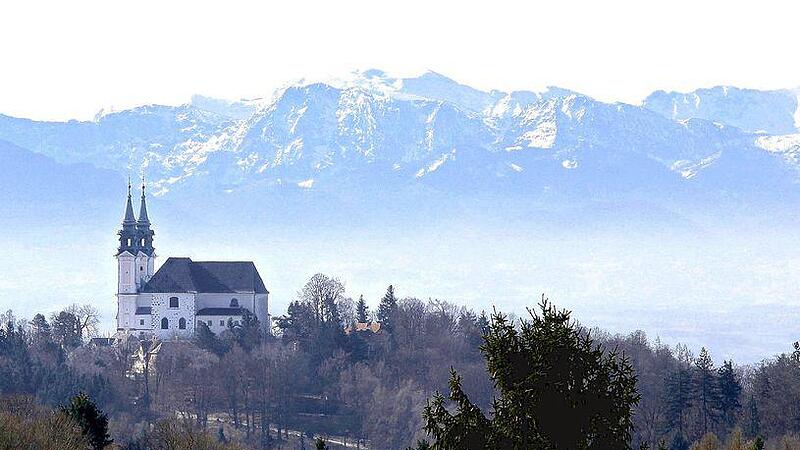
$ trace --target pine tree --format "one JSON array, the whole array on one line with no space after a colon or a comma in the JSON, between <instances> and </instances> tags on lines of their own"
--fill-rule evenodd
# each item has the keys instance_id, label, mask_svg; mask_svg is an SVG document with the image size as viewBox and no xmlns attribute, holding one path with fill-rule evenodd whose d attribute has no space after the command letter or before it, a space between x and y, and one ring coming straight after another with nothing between
<instances>
[{"instance_id":1,"label":"pine tree","mask_svg":"<svg viewBox=\"0 0 800 450\"><path fill-rule=\"evenodd\" d=\"M613 351L605 352L587 333L582 333L567 311L558 310L543 298L539 314L531 313L532 320L520 322L518 327L501 314L495 314L481 350L486 358L488 371L499 394L493 401L494 413L489 420L468 398L461 387L461 377L452 371L449 398L455 405L447 406L443 395L437 393L424 408L425 430L432 439L431 448L444 450L523 449L631 449L632 410L640 398L636 390L636 375L628 359Z\"/></svg>"},{"instance_id":2,"label":"pine tree","mask_svg":"<svg viewBox=\"0 0 800 450\"><path fill-rule=\"evenodd\" d=\"M742 386L734 370L732 361L728 360L723 362L723 364L718 371L719 401L720 411L725 425L730 427L734 424L737 413L741 407L740 398L742 390Z\"/></svg>"},{"instance_id":3,"label":"pine tree","mask_svg":"<svg viewBox=\"0 0 800 450\"><path fill-rule=\"evenodd\" d=\"M219 339L217 335L203 322L199 320L194 339L198 347L209 351L220 357L226 353L229 349L228 345Z\"/></svg>"},{"instance_id":4,"label":"pine tree","mask_svg":"<svg viewBox=\"0 0 800 450\"><path fill-rule=\"evenodd\" d=\"M72 398L69 404L61 407L60 411L73 420L81 427L83 435L89 440L93 450L100 450L113 443L108 433L108 421L107 417L84 392L82 392Z\"/></svg>"},{"instance_id":5,"label":"pine tree","mask_svg":"<svg viewBox=\"0 0 800 450\"><path fill-rule=\"evenodd\" d=\"M395 317L397 309L397 300L395 296L394 289L391 284L387 289L386 293L381 300L379 306L377 313L377 319L381 324L381 328L386 330L391 333L393 330Z\"/></svg>"},{"instance_id":6,"label":"pine tree","mask_svg":"<svg viewBox=\"0 0 800 450\"><path fill-rule=\"evenodd\" d=\"M51 325L54 338L63 348L75 348L81 345L82 341L82 337L78 331L78 318L73 314L68 312L62 311L51 318Z\"/></svg>"},{"instance_id":7,"label":"pine tree","mask_svg":"<svg viewBox=\"0 0 800 450\"><path fill-rule=\"evenodd\" d=\"M488 334L490 327L490 322L485 312L483 310L477 320L477 323L482 336Z\"/></svg>"},{"instance_id":8,"label":"pine tree","mask_svg":"<svg viewBox=\"0 0 800 450\"><path fill-rule=\"evenodd\" d=\"M242 313L242 318L241 323L237 325L229 324L229 329L232 333L237 344L248 353L260 344L263 337L262 335L260 322L254 314L245 308Z\"/></svg>"},{"instance_id":9,"label":"pine tree","mask_svg":"<svg viewBox=\"0 0 800 450\"><path fill-rule=\"evenodd\" d=\"M693 401L699 411L702 423L704 436L709 432L709 426L715 422L719 412L720 401L717 374L713 361L706 348L702 347L698 357L695 361L693 383L692 387Z\"/></svg>"},{"instance_id":10,"label":"pine tree","mask_svg":"<svg viewBox=\"0 0 800 450\"><path fill-rule=\"evenodd\" d=\"M41 314L36 314L33 319L30 323L32 332L34 337L37 341L49 341L52 337L52 331L50 326L45 317Z\"/></svg>"},{"instance_id":11,"label":"pine tree","mask_svg":"<svg viewBox=\"0 0 800 450\"><path fill-rule=\"evenodd\" d=\"M284 342L298 342L304 349L309 347L318 333L319 329L313 308L306 302L295 301L290 303L287 309L287 314L279 317L275 319L277 328L281 331Z\"/></svg>"},{"instance_id":12,"label":"pine tree","mask_svg":"<svg viewBox=\"0 0 800 450\"><path fill-rule=\"evenodd\" d=\"M675 435L670 446L670 450L688 450L690 446L689 442L686 439L682 434L675 434Z\"/></svg>"},{"instance_id":13,"label":"pine tree","mask_svg":"<svg viewBox=\"0 0 800 450\"><path fill-rule=\"evenodd\" d=\"M360 295L359 299L356 306L356 318L357 322L364 323L368 322L369 312L368 307L365 302L363 295Z\"/></svg>"},{"instance_id":14,"label":"pine tree","mask_svg":"<svg viewBox=\"0 0 800 450\"><path fill-rule=\"evenodd\" d=\"M690 368L684 365L684 363L679 363L679 365L673 373L669 375L666 381L666 391L665 395L666 411L666 420L670 427L677 429L678 435L683 439L686 435L685 424L684 422L685 414L691 405L691 373Z\"/></svg>"},{"instance_id":15,"label":"pine tree","mask_svg":"<svg viewBox=\"0 0 800 450\"><path fill-rule=\"evenodd\" d=\"M460 332L464 337L467 343L472 347L476 349L483 343L483 334L478 321L478 318L472 310L466 310L459 316L458 323L458 328Z\"/></svg>"},{"instance_id":16,"label":"pine tree","mask_svg":"<svg viewBox=\"0 0 800 450\"><path fill-rule=\"evenodd\" d=\"M432 450L432 448L430 444L427 440L418 440L417 443L416 447L407 447L406 450Z\"/></svg>"},{"instance_id":17,"label":"pine tree","mask_svg":"<svg viewBox=\"0 0 800 450\"><path fill-rule=\"evenodd\" d=\"M755 397L751 394L748 404L749 421L748 424L747 433L749 437L755 437L760 435L761 429L759 415L759 413L756 402Z\"/></svg>"}]
</instances>

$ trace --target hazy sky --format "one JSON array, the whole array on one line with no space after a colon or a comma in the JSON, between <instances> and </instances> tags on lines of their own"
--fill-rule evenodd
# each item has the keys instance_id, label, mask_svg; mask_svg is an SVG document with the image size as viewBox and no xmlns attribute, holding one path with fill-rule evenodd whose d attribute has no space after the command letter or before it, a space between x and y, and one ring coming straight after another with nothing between
<instances>
[{"instance_id":1,"label":"hazy sky","mask_svg":"<svg viewBox=\"0 0 800 450\"><path fill-rule=\"evenodd\" d=\"M604 99L637 103L654 89L684 90L721 84L760 88L797 87L800 83L799 45L800 3L785 1L734 2L729 1L555 1L542 2L405 0L401 2L355 1L188 1L28 0L2 2L0 13L0 113L41 119L90 118L101 108L122 108L144 103L180 104L196 93L231 98L262 96L289 80L343 75L355 69L379 68L401 76L431 69L478 88L535 89L550 85L567 87Z\"/></svg>"}]
</instances>

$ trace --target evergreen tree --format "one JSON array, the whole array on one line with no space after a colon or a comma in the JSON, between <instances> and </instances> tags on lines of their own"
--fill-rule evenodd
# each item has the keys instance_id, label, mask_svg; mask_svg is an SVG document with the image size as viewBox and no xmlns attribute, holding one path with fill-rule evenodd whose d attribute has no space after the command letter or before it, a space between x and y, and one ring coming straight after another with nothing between
<instances>
[{"instance_id":1,"label":"evergreen tree","mask_svg":"<svg viewBox=\"0 0 800 450\"><path fill-rule=\"evenodd\" d=\"M7 320L2 320L4 326L0 326L0 393L28 393L34 390L34 369L24 332L20 325L15 325L15 321L9 310Z\"/></svg>"},{"instance_id":2,"label":"evergreen tree","mask_svg":"<svg viewBox=\"0 0 800 450\"><path fill-rule=\"evenodd\" d=\"M81 345L82 341L82 337L79 333L79 325L77 317L71 313L62 311L51 318L51 324L54 339L65 348L75 348Z\"/></svg>"},{"instance_id":3,"label":"evergreen tree","mask_svg":"<svg viewBox=\"0 0 800 450\"><path fill-rule=\"evenodd\" d=\"M317 438L315 442L315 449L318 450L328 450L329 448L326 443L322 438Z\"/></svg>"},{"instance_id":4,"label":"evergreen tree","mask_svg":"<svg viewBox=\"0 0 800 450\"><path fill-rule=\"evenodd\" d=\"M628 360L614 351L606 352L573 322L568 311L558 310L544 298L540 306L541 314L531 313L532 321L521 321L518 329L501 314L495 314L481 350L487 360L487 368L500 396L493 401L494 415L489 420L468 398L461 388L461 377L452 371L450 385L450 399L456 404L450 409L441 394L435 395L424 408L425 431L433 438L432 448L444 450L519 449L631 449L632 409L640 399L636 389L636 375Z\"/></svg>"},{"instance_id":5,"label":"evergreen tree","mask_svg":"<svg viewBox=\"0 0 800 450\"><path fill-rule=\"evenodd\" d=\"M210 329L206 323L199 321L196 330L194 339L197 346L213 353L220 357L226 353L229 349L228 345L224 342L212 331Z\"/></svg>"},{"instance_id":6,"label":"evergreen tree","mask_svg":"<svg viewBox=\"0 0 800 450\"><path fill-rule=\"evenodd\" d=\"M73 420L81 427L83 435L89 440L93 450L100 450L113 443L108 433L108 421L107 417L85 393L81 392L72 398L69 404L61 407L60 411Z\"/></svg>"},{"instance_id":7,"label":"evergreen tree","mask_svg":"<svg viewBox=\"0 0 800 450\"><path fill-rule=\"evenodd\" d=\"M284 343L298 342L304 349L309 347L316 336L318 329L314 311L308 303L298 301L294 301L289 304L286 315L281 316L275 319L276 323L276 327L280 330Z\"/></svg>"},{"instance_id":8,"label":"evergreen tree","mask_svg":"<svg viewBox=\"0 0 800 450\"><path fill-rule=\"evenodd\" d=\"M30 323L31 329L33 336L36 341L50 341L52 338L52 332L51 328L44 315L40 314L36 314L33 319Z\"/></svg>"},{"instance_id":9,"label":"evergreen tree","mask_svg":"<svg viewBox=\"0 0 800 450\"><path fill-rule=\"evenodd\" d=\"M357 322L364 323L368 322L369 312L368 307L365 302L363 295L360 295L359 299L356 306L356 316Z\"/></svg>"},{"instance_id":10,"label":"evergreen tree","mask_svg":"<svg viewBox=\"0 0 800 450\"><path fill-rule=\"evenodd\" d=\"M679 362L678 366L673 373L668 376L666 383L665 401L666 405L665 417L667 422L670 427L677 430L678 435L682 438L686 437L685 420L685 414L691 405L692 386L691 381L691 373L690 368ZM670 447L674 448L674 444Z\"/></svg>"},{"instance_id":11,"label":"evergreen tree","mask_svg":"<svg viewBox=\"0 0 800 450\"><path fill-rule=\"evenodd\" d=\"M701 420L703 436L709 432L709 428L717 419L719 412L720 399L717 375L712 358L705 347L702 347L699 355L695 361L693 383L692 388L693 402L698 408Z\"/></svg>"},{"instance_id":12,"label":"evergreen tree","mask_svg":"<svg viewBox=\"0 0 800 450\"><path fill-rule=\"evenodd\" d=\"M405 450L432 450L432 448L430 444L427 440L418 440L417 443L416 447L409 447Z\"/></svg>"},{"instance_id":13,"label":"evergreen tree","mask_svg":"<svg viewBox=\"0 0 800 450\"><path fill-rule=\"evenodd\" d=\"M690 447L689 443L686 439L683 434L675 434L675 435L669 448L671 450L688 450Z\"/></svg>"},{"instance_id":14,"label":"evergreen tree","mask_svg":"<svg viewBox=\"0 0 800 450\"><path fill-rule=\"evenodd\" d=\"M459 316L458 323L458 329L469 345L477 349L483 342L483 334L481 330L478 318L472 310L466 310Z\"/></svg>"},{"instance_id":15,"label":"evergreen tree","mask_svg":"<svg viewBox=\"0 0 800 450\"><path fill-rule=\"evenodd\" d=\"M236 324L229 322L228 326L229 330L233 336L234 341L244 350L249 353L254 348L260 344L262 339L262 335L260 322L256 316L247 309L243 309L242 314L242 319L240 323Z\"/></svg>"},{"instance_id":16,"label":"evergreen tree","mask_svg":"<svg viewBox=\"0 0 800 450\"><path fill-rule=\"evenodd\" d=\"M489 319L483 310L477 320L478 327L482 336L484 336L489 333L490 323Z\"/></svg>"},{"instance_id":17,"label":"evergreen tree","mask_svg":"<svg viewBox=\"0 0 800 450\"><path fill-rule=\"evenodd\" d=\"M760 435L761 431L760 421L759 417L759 413L754 395L751 395L748 404L748 410L749 418L747 430L746 430L749 437L756 437Z\"/></svg>"},{"instance_id":18,"label":"evergreen tree","mask_svg":"<svg viewBox=\"0 0 800 450\"><path fill-rule=\"evenodd\" d=\"M729 427L733 425L736 419L736 415L741 407L740 398L742 390L742 386L740 381L734 370L732 361L723 361L723 365L719 368L718 373L719 401L720 412L725 425Z\"/></svg>"},{"instance_id":19,"label":"evergreen tree","mask_svg":"<svg viewBox=\"0 0 800 450\"><path fill-rule=\"evenodd\" d=\"M394 327L394 319L396 315L398 305L393 286L390 285L381 300L379 306L377 313L377 320L381 323L381 327L391 333Z\"/></svg>"}]
</instances>

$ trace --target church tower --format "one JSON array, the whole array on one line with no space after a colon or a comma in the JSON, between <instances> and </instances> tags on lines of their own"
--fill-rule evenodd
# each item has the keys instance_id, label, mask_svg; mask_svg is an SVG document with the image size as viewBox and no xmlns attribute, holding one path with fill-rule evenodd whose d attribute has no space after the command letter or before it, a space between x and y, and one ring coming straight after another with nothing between
<instances>
[{"instance_id":1,"label":"church tower","mask_svg":"<svg viewBox=\"0 0 800 450\"><path fill-rule=\"evenodd\" d=\"M153 275L154 271L155 250L153 244L154 231L150 227L150 223L147 212L145 188L144 179L142 183L141 201L139 217L136 223L136 239L138 246L136 257L135 274L136 286L138 291L148 282Z\"/></svg>"},{"instance_id":2,"label":"church tower","mask_svg":"<svg viewBox=\"0 0 800 450\"><path fill-rule=\"evenodd\" d=\"M137 221L135 217L132 205L131 190L131 186L129 181L125 213L122 224L122 227L118 233L119 237L119 246L116 256L118 263L118 294L134 294L137 292L136 285L136 273L135 260L138 252L137 227Z\"/></svg>"},{"instance_id":3,"label":"church tower","mask_svg":"<svg viewBox=\"0 0 800 450\"><path fill-rule=\"evenodd\" d=\"M117 319L117 331L133 330L142 325L135 321L139 293L143 287L150 279L154 272L155 251L153 245L154 232L150 227L146 204L145 186L143 181L142 187L141 202L138 220L135 216L132 204L131 185L129 180L125 212L121 228L118 233L119 241L116 257L118 264L118 281L117 300L118 304Z\"/></svg>"}]
</instances>

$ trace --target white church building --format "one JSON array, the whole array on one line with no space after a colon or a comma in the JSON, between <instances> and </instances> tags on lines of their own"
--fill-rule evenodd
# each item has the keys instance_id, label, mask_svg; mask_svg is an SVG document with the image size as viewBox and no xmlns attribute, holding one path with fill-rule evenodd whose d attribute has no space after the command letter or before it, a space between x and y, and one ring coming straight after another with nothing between
<instances>
[{"instance_id":1,"label":"white church building","mask_svg":"<svg viewBox=\"0 0 800 450\"><path fill-rule=\"evenodd\" d=\"M117 334L130 334L138 336L154 336L161 339L191 337L200 322L205 323L213 332L218 333L227 329L229 321L237 325L246 310L254 314L266 331L269 327L268 301L269 293L253 262L194 261L186 257L170 257L155 271L156 254L153 245L154 234L147 213L145 188L143 184L138 220L134 214L129 183L125 214L119 234L119 245L116 256L118 264L117 317Z\"/></svg>"}]
</instances>

